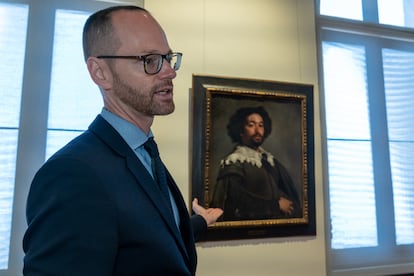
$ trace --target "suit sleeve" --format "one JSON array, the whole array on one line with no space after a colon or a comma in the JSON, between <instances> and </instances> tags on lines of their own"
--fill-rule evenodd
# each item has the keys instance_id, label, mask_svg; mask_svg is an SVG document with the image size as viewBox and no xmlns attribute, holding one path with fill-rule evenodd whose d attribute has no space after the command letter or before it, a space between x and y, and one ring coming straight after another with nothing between
<instances>
[{"instance_id":1,"label":"suit sleeve","mask_svg":"<svg viewBox=\"0 0 414 276\"><path fill-rule=\"evenodd\" d=\"M194 240L197 241L201 238L202 234L207 230L207 224L205 220L202 216L198 215L194 215L192 216L191 217L191 223L193 230Z\"/></svg>"},{"instance_id":2,"label":"suit sleeve","mask_svg":"<svg viewBox=\"0 0 414 276\"><path fill-rule=\"evenodd\" d=\"M29 193L26 210L28 228L23 241L23 248L26 254L24 260L24 275L82 275L107 275L113 271L113 264L116 257L117 247L117 218L115 209L108 197L97 174L80 161L60 158L50 161L36 174Z\"/></svg>"}]
</instances>

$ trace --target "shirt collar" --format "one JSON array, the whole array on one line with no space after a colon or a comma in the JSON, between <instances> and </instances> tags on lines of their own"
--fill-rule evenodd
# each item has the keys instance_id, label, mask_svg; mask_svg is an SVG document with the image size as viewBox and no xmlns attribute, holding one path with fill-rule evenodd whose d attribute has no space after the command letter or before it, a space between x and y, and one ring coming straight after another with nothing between
<instances>
[{"instance_id":1,"label":"shirt collar","mask_svg":"<svg viewBox=\"0 0 414 276\"><path fill-rule=\"evenodd\" d=\"M147 137L145 134L140 128L134 125L126 120L111 112L104 107L101 112L101 116L117 131L130 147L134 150L141 146L146 142L149 137L154 137L151 129Z\"/></svg>"}]
</instances>

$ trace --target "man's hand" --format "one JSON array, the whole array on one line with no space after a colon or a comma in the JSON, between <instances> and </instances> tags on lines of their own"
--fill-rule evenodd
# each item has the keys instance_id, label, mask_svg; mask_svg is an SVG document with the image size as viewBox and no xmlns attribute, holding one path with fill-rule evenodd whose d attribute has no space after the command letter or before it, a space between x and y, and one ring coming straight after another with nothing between
<instances>
[{"instance_id":1,"label":"man's hand","mask_svg":"<svg viewBox=\"0 0 414 276\"><path fill-rule=\"evenodd\" d=\"M293 202L283 197L280 197L279 202L279 207L282 212L288 215L291 215L294 210L293 203Z\"/></svg>"},{"instance_id":2,"label":"man's hand","mask_svg":"<svg viewBox=\"0 0 414 276\"><path fill-rule=\"evenodd\" d=\"M198 204L198 200L199 199L195 198L192 203L192 208L194 212L198 215L202 216L208 225L210 225L216 222L219 217L223 214L223 210L219 208L209 208L207 209Z\"/></svg>"}]
</instances>

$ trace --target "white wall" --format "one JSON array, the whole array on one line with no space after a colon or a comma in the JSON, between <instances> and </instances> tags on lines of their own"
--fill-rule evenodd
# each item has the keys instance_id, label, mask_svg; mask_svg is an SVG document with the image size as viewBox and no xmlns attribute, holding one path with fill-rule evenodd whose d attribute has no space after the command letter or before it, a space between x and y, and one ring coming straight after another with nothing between
<instances>
[{"instance_id":1,"label":"white wall","mask_svg":"<svg viewBox=\"0 0 414 276\"><path fill-rule=\"evenodd\" d=\"M208 74L225 76L305 83L314 85L315 151L315 179L317 235L313 237L289 238L277 238L257 240L231 241L198 244L199 263L197 276L232 275L260 276L268 275L299 276L308 275L313 276L326 275L325 262L325 242L323 188L321 166L320 127L315 25L314 18L314 0L147 0L144 5L159 21L166 31L172 49L184 52L182 67L175 82L175 94L176 110L173 115L157 118L153 127L164 160L173 174L185 198L189 198L189 174L188 169L189 131L189 90L192 84L192 74Z\"/></svg>"}]
</instances>

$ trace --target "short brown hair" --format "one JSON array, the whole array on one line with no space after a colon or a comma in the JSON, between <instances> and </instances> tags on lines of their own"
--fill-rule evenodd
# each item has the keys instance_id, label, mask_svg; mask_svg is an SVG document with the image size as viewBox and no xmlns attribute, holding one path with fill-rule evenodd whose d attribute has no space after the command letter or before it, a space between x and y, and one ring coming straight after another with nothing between
<instances>
[{"instance_id":1,"label":"short brown hair","mask_svg":"<svg viewBox=\"0 0 414 276\"><path fill-rule=\"evenodd\" d=\"M83 49L85 62L90 56L105 55L109 55L114 54L119 47L121 43L114 32L113 26L111 20L112 14L117 11L124 10L149 12L143 8L136 6L128 5L130 6L115 6L104 9L96 12L89 17L86 22L83 29Z\"/></svg>"}]
</instances>

